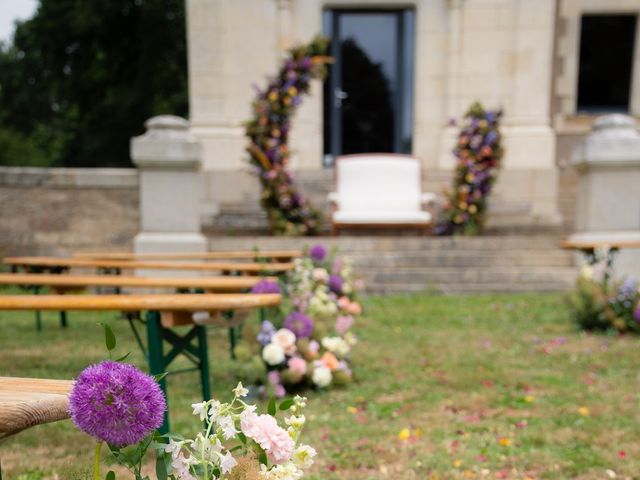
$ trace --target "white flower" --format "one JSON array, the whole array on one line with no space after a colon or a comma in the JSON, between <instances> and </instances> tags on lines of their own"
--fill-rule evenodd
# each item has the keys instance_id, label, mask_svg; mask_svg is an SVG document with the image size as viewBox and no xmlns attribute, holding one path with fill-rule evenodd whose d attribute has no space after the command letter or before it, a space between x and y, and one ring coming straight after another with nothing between
<instances>
[{"instance_id":1,"label":"white flower","mask_svg":"<svg viewBox=\"0 0 640 480\"><path fill-rule=\"evenodd\" d=\"M323 268L314 268L312 272L312 277L315 281L322 282L327 282L329 278L329 274L327 270Z\"/></svg>"},{"instance_id":2,"label":"white flower","mask_svg":"<svg viewBox=\"0 0 640 480\"><path fill-rule=\"evenodd\" d=\"M237 432L235 426L234 422L231 416L225 415L217 419L218 424L222 430L225 439L228 440L235 437Z\"/></svg>"},{"instance_id":3,"label":"white flower","mask_svg":"<svg viewBox=\"0 0 640 480\"><path fill-rule=\"evenodd\" d=\"M303 477L303 472L299 469L291 462L287 462L287 463L275 466L269 470L265 465L261 465L261 470L260 472L261 476L267 480L297 480Z\"/></svg>"},{"instance_id":4,"label":"white flower","mask_svg":"<svg viewBox=\"0 0 640 480\"><path fill-rule=\"evenodd\" d=\"M193 463L193 459L190 457L186 459L181 452L177 457L174 458L171 464L173 470L173 474L180 480L197 480L193 476L189 471L190 464Z\"/></svg>"},{"instance_id":5,"label":"white flower","mask_svg":"<svg viewBox=\"0 0 640 480\"><path fill-rule=\"evenodd\" d=\"M209 415L209 421L211 422L215 421L222 407L222 405L219 401L215 400L212 400L210 404L208 415Z\"/></svg>"},{"instance_id":6,"label":"white flower","mask_svg":"<svg viewBox=\"0 0 640 480\"><path fill-rule=\"evenodd\" d=\"M225 456L221 459L220 467L222 471L223 474L225 474L232 470L237 464L237 462L230 452L227 452Z\"/></svg>"},{"instance_id":7,"label":"white flower","mask_svg":"<svg viewBox=\"0 0 640 480\"><path fill-rule=\"evenodd\" d=\"M203 454L205 460L213 464L217 464L223 447L218 438L211 436L206 439L200 431L195 440L191 442L190 447L193 452L198 452L198 456Z\"/></svg>"},{"instance_id":8,"label":"white flower","mask_svg":"<svg viewBox=\"0 0 640 480\"><path fill-rule=\"evenodd\" d=\"M332 380L332 374L329 368L322 366L318 366L314 368L312 376L312 380L314 384L321 388L328 386Z\"/></svg>"},{"instance_id":9,"label":"white flower","mask_svg":"<svg viewBox=\"0 0 640 480\"><path fill-rule=\"evenodd\" d=\"M290 330L285 328L280 328L272 337L271 342L279 345L286 351L295 346L296 337L294 333Z\"/></svg>"},{"instance_id":10,"label":"white flower","mask_svg":"<svg viewBox=\"0 0 640 480\"><path fill-rule=\"evenodd\" d=\"M167 453L171 453L171 455L173 459L177 458L181 451L182 445L182 443L178 442L173 441L175 440L170 439L169 443L165 448L165 452Z\"/></svg>"},{"instance_id":11,"label":"white flower","mask_svg":"<svg viewBox=\"0 0 640 480\"><path fill-rule=\"evenodd\" d=\"M285 358L285 354L284 350L282 346L276 343L270 343L264 347L262 353L262 357L266 363L272 366L278 365L284 362Z\"/></svg>"},{"instance_id":12,"label":"white flower","mask_svg":"<svg viewBox=\"0 0 640 480\"><path fill-rule=\"evenodd\" d=\"M198 403L195 403L191 405L193 409L193 415L199 415L200 419L200 421L204 421L206 417L207 413L207 409L206 408L207 402L202 402Z\"/></svg>"},{"instance_id":13,"label":"white flower","mask_svg":"<svg viewBox=\"0 0 640 480\"><path fill-rule=\"evenodd\" d=\"M236 396L239 397L244 397L248 395L249 391L249 390L244 387L242 383L243 382L239 382L237 386L233 391Z\"/></svg>"},{"instance_id":14,"label":"white flower","mask_svg":"<svg viewBox=\"0 0 640 480\"><path fill-rule=\"evenodd\" d=\"M593 269L590 265L586 264L582 267L581 274L581 275L584 279L589 280L593 279Z\"/></svg>"},{"instance_id":15,"label":"white flower","mask_svg":"<svg viewBox=\"0 0 640 480\"><path fill-rule=\"evenodd\" d=\"M341 337L333 336L335 337L327 337L323 338L321 343L326 349L340 357L348 355L350 348L349 344Z\"/></svg>"},{"instance_id":16,"label":"white flower","mask_svg":"<svg viewBox=\"0 0 640 480\"><path fill-rule=\"evenodd\" d=\"M300 445L293 453L292 459L296 466L300 468L306 468L310 467L313 463L313 459L316 455L316 450L311 447L307 445Z\"/></svg>"},{"instance_id":17,"label":"white flower","mask_svg":"<svg viewBox=\"0 0 640 480\"><path fill-rule=\"evenodd\" d=\"M351 332L347 332L344 337L344 339L347 343L349 346L353 346L357 344L358 341L356 336Z\"/></svg>"},{"instance_id":18,"label":"white flower","mask_svg":"<svg viewBox=\"0 0 640 480\"><path fill-rule=\"evenodd\" d=\"M285 423L288 425L299 429L303 427L305 423L306 419L304 415L297 416L293 415L285 418Z\"/></svg>"}]
</instances>

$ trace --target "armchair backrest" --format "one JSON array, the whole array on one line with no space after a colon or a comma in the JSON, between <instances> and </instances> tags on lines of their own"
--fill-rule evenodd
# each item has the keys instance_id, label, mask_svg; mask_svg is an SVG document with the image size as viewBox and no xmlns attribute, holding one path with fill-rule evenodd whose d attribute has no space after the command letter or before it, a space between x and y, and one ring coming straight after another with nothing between
<instances>
[{"instance_id":1,"label":"armchair backrest","mask_svg":"<svg viewBox=\"0 0 640 480\"><path fill-rule=\"evenodd\" d=\"M384 154L359 154L338 157L336 161L336 191L338 195L340 210L386 210L413 211L420 210L421 180L421 168L419 159L406 155Z\"/></svg>"}]
</instances>

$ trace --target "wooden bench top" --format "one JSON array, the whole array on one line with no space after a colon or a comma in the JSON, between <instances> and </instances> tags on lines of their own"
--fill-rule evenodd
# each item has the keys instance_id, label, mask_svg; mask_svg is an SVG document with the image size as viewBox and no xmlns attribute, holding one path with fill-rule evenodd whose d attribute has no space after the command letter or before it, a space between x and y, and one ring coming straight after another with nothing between
<instances>
[{"instance_id":1,"label":"wooden bench top","mask_svg":"<svg viewBox=\"0 0 640 480\"><path fill-rule=\"evenodd\" d=\"M588 250L592 250L598 248L614 248L619 249L628 248L632 249L636 248L640 248L640 241L636 240L624 240L622 239L618 240L612 239L611 241L599 240L563 240L560 245L565 249Z\"/></svg>"},{"instance_id":2,"label":"wooden bench top","mask_svg":"<svg viewBox=\"0 0 640 480\"><path fill-rule=\"evenodd\" d=\"M218 259L252 259L259 258L286 259L288 260L302 256L302 250L271 250L267 251L253 250L245 250L241 251L190 252L172 252L142 253L120 252L80 252L73 255L77 258L116 260L168 260L175 259L179 260Z\"/></svg>"},{"instance_id":3,"label":"wooden bench top","mask_svg":"<svg viewBox=\"0 0 640 480\"><path fill-rule=\"evenodd\" d=\"M0 440L27 428L38 425L68 418L68 396L72 387L73 381L0 377Z\"/></svg>"},{"instance_id":4,"label":"wooden bench top","mask_svg":"<svg viewBox=\"0 0 640 480\"><path fill-rule=\"evenodd\" d=\"M193 278L154 278L116 275L73 275L5 273L0 273L0 285L21 285L44 286L74 288L99 287L103 286L112 287L165 288L181 288L202 289L207 291L224 292L236 292L251 288L265 277L246 276L237 277L233 276ZM266 277L276 281L275 277Z\"/></svg>"},{"instance_id":5,"label":"wooden bench top","mask_svg":"<svg viewBox=\"0 0 640 480\"><path fill-rule=\"evenodd\" d=\"M189 312L200 311L219 311L277 306L281 301L281 295L277 294L151 294L147 295L83 295L71 296L49 295L10 295L0 296L0 310L21 311L42 310L63 311L166 311L170 312L185 311Z\"/></svg>"},{"instance_id":6,"label":"wooden bench top","mask_svg":"<svg viewBox=\"0 0 640 480\"><path fill-rule=\"evenodd\" d=\"M282 263L231 262L209 262L205 263L160 261L134 261L67 258L45 257L6 257L3 262L7 265L40 267L93 268L132 269L158 269L181 270L210 271L238 271L251 273L268 272L285 272L293 269L293 263L288 262Z\"/></svg>"}]
</instances>

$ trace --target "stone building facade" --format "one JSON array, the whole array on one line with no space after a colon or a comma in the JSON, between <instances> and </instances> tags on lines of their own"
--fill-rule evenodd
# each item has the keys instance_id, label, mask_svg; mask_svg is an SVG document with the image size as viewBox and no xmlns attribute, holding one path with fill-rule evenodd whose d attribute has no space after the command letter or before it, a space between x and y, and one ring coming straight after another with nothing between
<instances>
[{"instance_id":1,"label":"stone building facade","mask_svg":"<svg viewBox=\"0 0 640 480\"><path fill-rule=\"evenodd\" d=\"M330 35L338 58L332 69L340 68L342 77L352 65L342 42L351 39L387 79L396 119L409 134L391 148L423 159L426 188L437 192L447 187L454 162L451 151L457 130L448 120L461 117L472 102L478 100L490 108L504 109L503 129L506 153L492 205L494 221L544 227L570 225L576 182L567 164L572 146L588 132L595 116L612 110L640 115L640 41L636 26L640 12L640 0L187 0L191 131L203 144L206 191L203 209L209 212L233 212L236 217L258 202L257 182L247 171L243 122L250 116L250 104L255 93L251 84L264 85L266 76L275 72L286 48L322 33ZM351 101L343 85L333 90L317 82L297 113L292 132L292 165L318 202L331 187L333 171L329 166L336 153L326 135L342 135L334 124L336 105ZM616 86L611 103L596 87L607 79L592 73L606 70L612 79L629 78ZM613 60L596 48L598 36L620 54ZM387 28L397 28L395 56L388 53ZM391 73L389 61L400 67ZM371 78L361 78L364 89Z\"/></svg>"}]
</instances>

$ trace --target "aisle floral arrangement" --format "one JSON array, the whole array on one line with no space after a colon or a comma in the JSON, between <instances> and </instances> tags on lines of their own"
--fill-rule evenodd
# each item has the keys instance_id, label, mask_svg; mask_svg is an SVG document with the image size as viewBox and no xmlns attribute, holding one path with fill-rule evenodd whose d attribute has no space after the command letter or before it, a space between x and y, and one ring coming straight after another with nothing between
<instances>
[{"instance_id":1,"label":"aisle floral arrangement","mask_svg":"<svg viewBox=\"0 0 640 480\"><path fill-rule=\"evenodd\" d=\"M622 333L629 332L640 333L640 292L638 282L632 278L617 280L613 278L608 252L604 251L596 251L593 264L584 266L577 280L575 290L568 296L568 305L573 316L580 327L586 330L616 331Z\"/></svg>"},{"instance_id":2,"label":"aisle floral arrangement","mask_svg":"<svg viewBox=\"0 0 640 480\"><path fill-rule=\"evenodd\" d=\"M465 115L463 125L453 152L457 159L453 183L453 190L444 204L442 215L433 233L440 235L474 235L482 232L486 220L487 200L497 177L503 152L501 145L501 136L499 127L502 111L485 111L481 104L474 102Z\"/></svg>"},{"instance_id":3,"label":"aisle floral arrangement","mask_svg":"<svg viewBox=\"0 0 640 480\"><path fill-rule=\"evenodd\" d=\"M299 442L305 422L306 399L299 396L284 401L278 405L273 397L269 403L267 414L258 414L256 406L243 401L249 392L240 382L234 390L232 402L224 403L214 399L191 405L194 413L204 424L204 429L191 439L172 433L161 435L156 430L162 425L167 406L159 385L155 379L129 364L109 360L86 368L75 381L70 395L69 410L72 420L78 428L96 439L93 475L94 480L101 480L101 448L106 443L114 461L128 469L136 480L150 480L149 476L143 476L142 469L149 455L154 451L156 460L155 474L156 480L293 480L303 478L305 469L312 465L316 453L313 448ZM111 331L105 326L108 350L116 346ZM285 428L278 424L277 411L290 413L284 420ZM115 472L109 471L103 479L116 480Z\"/></svg>"},{"instance_id":4,"label":"aisle floral arrangement","mask_svg":"<svg viewBox=\"0 0 640 480\"><path fill-rule=\"evenodd\" d=\"M357 299L358 283L354 280L350 260L330 253L324 245L315 245L308 251L308 256L296 260L294 269L290 274L283 289L288 299L286 313L263 321L258 332L245 328L245 342L236 349L238 361L236 372L241 380L259 386L259 393L283 398L286 393L308 387L321 388L346 385L351 382L353 376L350 364L352 347L358 342L351 329L363 311ZM263 281L254 288L254 292L274 291L279 288L275 282Z\"/></svg>"},{"instance_id":5,"label":"aisle floral arrangement","mask_svg":"<svg viewBox=\"0 0 640 480\"><path fill-rule=\"evenodd\" d=\"M319 228L320 214L303 195L295 184L293 174L287 167L290 154L288 143L292 115L301 103L303 94L308 94L311 80L324 77L326 70L325 66L331 59L326 55L328 40L318 37L309 44L292 49L275 77L270 80L268 86L263 90L258 89L256 98L252 104L253 117L246 125L246 134L250 141L247 151L262 185L261 203L266 212L272 232L281 235L312 235L317 233Z\"/></svg>"}]
</instances>

